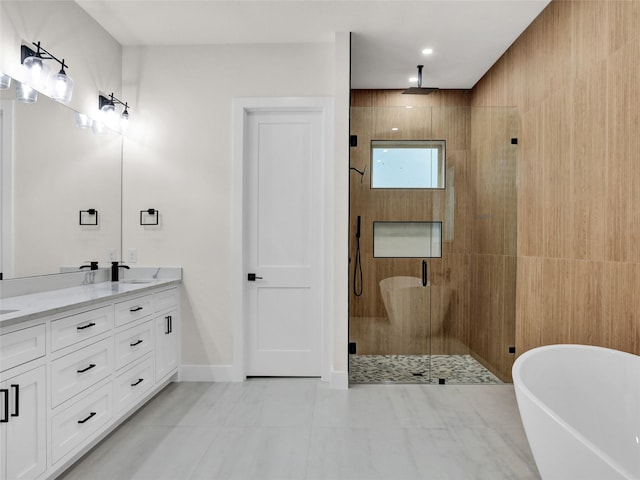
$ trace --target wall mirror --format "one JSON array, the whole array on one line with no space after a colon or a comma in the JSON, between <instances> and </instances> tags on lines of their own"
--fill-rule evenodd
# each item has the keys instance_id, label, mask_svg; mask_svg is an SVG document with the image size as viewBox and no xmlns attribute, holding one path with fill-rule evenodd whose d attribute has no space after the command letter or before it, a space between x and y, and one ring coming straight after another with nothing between
<instances>
[{"instance_id":1,"label":"wall mirror","mask_svg":"<svg viewBox=\"0 0 640 480\"><path fill-rule=\"evenodd\" d=\"M58 273L62 267L77 267L92 260L106 267L110 254L121 259L121 208L122 136L108 129L97 135L90 126L82 128L79 113L39 93L36 103L16 102L15 81L11 81L10 89L0 90L0 184L2 188L0 196L0 266L4 279ZM98 212L90 220L82 222L82 213L91 210ZM97 225L82 225L79 223L93 223L97 216Z\"/></svg>"}]
</instances>

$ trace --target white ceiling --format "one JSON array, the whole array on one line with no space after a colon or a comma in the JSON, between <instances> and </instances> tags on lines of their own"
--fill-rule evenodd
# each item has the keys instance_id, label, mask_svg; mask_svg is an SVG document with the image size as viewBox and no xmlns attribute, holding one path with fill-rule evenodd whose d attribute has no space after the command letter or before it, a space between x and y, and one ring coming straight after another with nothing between
<instances>
[{"instance_id":1,"label":"white ceiling","mask_svg":"<svg viewBox=\"0 0 640 480\"><path fill-rule=\"evenodd\" d=\"M424 64L423 86L443 88L471 88L551 0L391 0L381 1L357 0L75 0L123 46L146 45L181 45L316 42L332 42L334 32L352 32L352 88L405 88L410 86L408 77L417 75L417 64ZM434 54L425 57L421 52L424 47L434 48Z\"/></svg>"}]
</instances>

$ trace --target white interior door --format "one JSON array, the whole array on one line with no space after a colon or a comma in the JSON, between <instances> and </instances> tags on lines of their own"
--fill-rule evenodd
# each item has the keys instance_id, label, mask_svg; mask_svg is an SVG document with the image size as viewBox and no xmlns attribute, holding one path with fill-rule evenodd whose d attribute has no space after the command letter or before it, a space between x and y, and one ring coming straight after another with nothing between
<instances>
[{"instance_id":1,"label":"white interior door","mask_svg":"<svg viewBox=\"0 0 640 480\"><path fill-rule=\"evenodd\" d=\"M247 376L321 376L322 348L322 276L323 247L322 243L323 207L323 111L276 111L249 111L246 118L245 209L245 262L247 330L246 335L246 365L245 372ZM255 274L256 280L249 280L249 274Z\"/></svg>"}]
</instances>

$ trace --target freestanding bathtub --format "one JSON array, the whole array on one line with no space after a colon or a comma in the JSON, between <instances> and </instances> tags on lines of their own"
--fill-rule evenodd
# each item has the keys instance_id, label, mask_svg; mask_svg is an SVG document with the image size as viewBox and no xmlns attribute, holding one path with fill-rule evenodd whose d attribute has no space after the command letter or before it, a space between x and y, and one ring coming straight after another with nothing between
<instances>
[{"instance_id":1,"label":"freestanding bathtub","mask_svg":"<svg viewBox=\"0 0 640 480\"><path fill-rule=\"evenodd\" d=\"M519 356L513 367L513 380L520 414L534 458L543 479L586 480L640 479L640 356L605 348L582 345L552 345L532 349Z\"/></svg>"}]
</instances>

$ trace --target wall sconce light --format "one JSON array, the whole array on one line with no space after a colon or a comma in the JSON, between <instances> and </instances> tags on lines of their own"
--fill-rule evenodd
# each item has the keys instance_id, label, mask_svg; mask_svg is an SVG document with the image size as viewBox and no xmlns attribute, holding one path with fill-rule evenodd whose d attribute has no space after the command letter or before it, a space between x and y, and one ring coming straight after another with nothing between
<instances>
[{"instance_id":1,"label":"wall sconce light","mask_svg":"<svg viewBox=\"0 0 640 480\"><path fill-rule=\"evenodd\" d=\"M25 83L22 83L17 81L15 82L16 96L16 100L22 103L33 103L37 101L37 97L38 93L35 89Z\"/></svg>"},{"instance_id":2,"label":"wall sconce light","mask_svg":"<svg viewBox=\"0 0 640 480\"><path fill-rule=\"evenodd\" d=\"M71 99L73 88L73 80L65 73L65 68L69 68L64 59L60 60L44 49L39 42L33 44L37 48L36 52L26 45L21 45L21 62L26 70L26 83L33 88L46 92L50 92L51 98L62 103L68 103ZM43 61L46 60L54 60L61 65L60 71L51 77L51 66Z\"/></svg>"},{"instance_id":3,"label":"wall sconce light","mask_svg":"<svg viewBox=\"0 0 640 480\"><path fill-rule=\"evenodd\" d=\"M98 224L98 211L95 209L91 208L87 210L80 210L79 215L79 225L84 225L97 226ZM87 216L91 217L95 217L93 222L87 222L85 221Z\"/></svg>"},{"instance_id":4,"label":"wall sconce light","mask_svg":"<svg viewBox=\"0 0 640 480\"><path fill-rule=\"evenodd\" d=\"M99 108L104 117L104 123L111 127L117 127L118 123L122 128L126 125L129 119L128 104L116 98L112 92L108 97L99 93ZM124 106L123 112L118 116L116 109L116 104Z\"/></svg>"},{"instance_id":5,"label":"wall sconce light","mask_svg":"<svg viewBox=\"0 0 640 480\"><path fill-rule=\"evenodd\" d=\"M159 210L151 208L147 210L141 210L140 213L140 225L158 225L159 217ZM151 216L151 221L145 222L143 219L143 215L147 215L147 217Z\"/></svg>"},{"instance_id":6,"label":"wall sconce light","mask_svg":"<svg viewBox=\"0 0 640 480\"><path fill-rule=\"evenodd\" d=\"M0 72L0 90L4 90L9 88L11 83L11 77L8 75Z\"/></svg>"}]
</instances>

